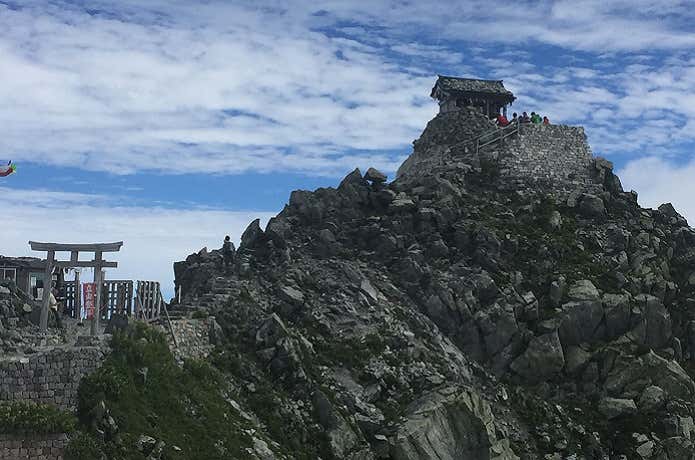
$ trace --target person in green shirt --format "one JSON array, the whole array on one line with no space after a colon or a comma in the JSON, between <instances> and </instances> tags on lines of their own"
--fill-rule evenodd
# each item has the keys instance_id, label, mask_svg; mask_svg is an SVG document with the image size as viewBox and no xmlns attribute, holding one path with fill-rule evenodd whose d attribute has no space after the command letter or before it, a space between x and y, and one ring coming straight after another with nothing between
<instances>
[{"instance_id":1,"label":"person in green shirt","mask_svg":"<svg viewBox=\"0 0 695 460\"><path fill-rule=\"evenodd\" d=\"M535 124L540 124L542 121L542 119L538 113L532 112L531 117L531 122Z\"/></svg>"}]
</instances>

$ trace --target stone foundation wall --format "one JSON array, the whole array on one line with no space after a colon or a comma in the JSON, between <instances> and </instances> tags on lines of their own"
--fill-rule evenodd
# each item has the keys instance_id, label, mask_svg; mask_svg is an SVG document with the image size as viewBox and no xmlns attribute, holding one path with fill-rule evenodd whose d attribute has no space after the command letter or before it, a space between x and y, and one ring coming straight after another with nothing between
<instances>
[{"instance_id":1,"label":"stone foundation wall","mask_svg":"<svg viewBox=\"0 0 695 460\"><path fill-rule=\"evenodd\" d=\"M520 135L512 138L497 148L501 175L513 178L531 179L535 181L546 181L551 184L573 183L572 185L591 183L591 170L593 162L593 156L583 128L563 125L541 125L527 124L522 126Z\"/></svg>"},{"instance_id":2,"label":"stone foundation wall","mask_svg":"<svg viewBox=\"0 0 695 460\"><path fill-rule=\"evenodd\" d=\"M0 401L30 401L55 405L60 408L70 410L76 407L78 386L82 378L94 371L100 366L105 357L105 350L100 347L68 347L66 348L55 348L48 351L20 357L6 357L0 359Z\"/></svg>"},{"instance_id":3,"label":"stone foundation wall","mask_svg":"<svg viewBox=\"0 0 695 460\"><path fill-rule=\"evenodd\" d=\"M29 459L34 460L38 459L45 460L62 460L64 449L68 442L67 436L63 434L31 435L14 435L0 434L0 460L18 460Z\"/></svg>"},{"instance_id":4,"label":"stone foundation wall","mask_svg":"<svg viewBox=\"0 0 695 460\"><path fill-rule=\"evenodd\" d=\"M174 353L177 358L200 359L207 357L213 348L210 341L210 329L214 318L211 317L202 319L192 319L188 318L176 319L171 319L171 325L176 337L177 346L174 345L167 323L161 325L168 337L170 348Z\"/></svg>"}]
</instances>

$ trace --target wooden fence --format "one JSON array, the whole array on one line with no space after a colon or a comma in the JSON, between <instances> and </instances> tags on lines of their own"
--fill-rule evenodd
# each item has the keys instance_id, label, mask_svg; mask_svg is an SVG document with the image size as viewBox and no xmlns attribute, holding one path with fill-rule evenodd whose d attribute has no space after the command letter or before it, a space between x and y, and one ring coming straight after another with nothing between
<instances>
[{"instance_id":1,"label":"wooden fence","mask_svg":"<svg viewBox=\"0 0 695 460\"><path fill-rule=\"evenodd\" d=\"M136 289L134 293L134 282L130 280L109 280L102 283L101 309L101 319L108 320L115 314L122 314L149 321L154 321L160 318L164 302L161 295L160 283L151 281L136 281ZM65 309L65 315L74 318L78 318L85 313L77 310L76 306L83 304L78 296L81 296L81 287L76 286L74 281L63 282Z\"/></svg>"},{"instance_id":2,"label":"wooden fence","mask_svg":"<svg viewBox=\"0 0 695 460\"><path fill-rule=\"evenodd\" d=\"M144 281L137 281L136 299L135 308L135 317L145 321L154 321L159 319L161 315L163 302L160 289L160 282Z\"/></svg>"}]
</instances>

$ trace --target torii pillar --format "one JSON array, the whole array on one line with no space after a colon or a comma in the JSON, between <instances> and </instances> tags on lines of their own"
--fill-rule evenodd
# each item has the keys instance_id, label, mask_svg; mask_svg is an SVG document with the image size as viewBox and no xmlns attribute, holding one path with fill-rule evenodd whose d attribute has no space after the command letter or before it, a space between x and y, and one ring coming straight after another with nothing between
<instances>
[{"instance_id":1,"label":"torii pillar","mask_svg":"<svg viewBox=\"0 0 695 460\"><path fill-rule=\"evenodd\" d=\"M48 325L49 301L52 285L52 275L55 268L61 269L66 268L94 268L94 281L96 289L95 311L91 324L90 332L93 337L99 333L99 325L101 301L101 294L104 277L103 268L117 268L117 262L111 262L103 260L103 252L118 252L122 246L124 242L109 243L79 244L42 243L30 241L29 245L33 251L47 251L44 284L44 291L42 299L42 306L40 317L40 329L46 332ZM70 261L56 261L55 252L71 252ZM90 261L79 261L79 252L94 252L94 259Z\"/></svg>"}]
</instances>

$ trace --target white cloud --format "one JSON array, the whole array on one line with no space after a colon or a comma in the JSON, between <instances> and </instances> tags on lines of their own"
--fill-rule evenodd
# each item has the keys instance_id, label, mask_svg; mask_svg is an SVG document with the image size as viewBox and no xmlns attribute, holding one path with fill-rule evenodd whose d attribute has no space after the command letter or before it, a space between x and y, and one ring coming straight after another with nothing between
<instances>
[{"instance_id":1,"label":"white cloud","mask_svg":"<svg viewBox=\"0 0 695 460\"><path fill-rule=\"evenodd\" d=\"M219 248L225 235L229 234L237 243L246 226L255 218L261 218L263 226L274 213L262 212L235 212L204 209L176 209L114 206L109 204L112 199L98 195L72 194L57 192L0 188L0 195L10 199L3 212L2 233L0 240L0 254L11 256L42 256L30 250L28 240L69 243L86 243L124 241L124 245L120 252L108 255L109 259L119 262L119 268L107 271L107 277L114 279L135 279L160 281L166 296L173 296L173 263L206 246L210 249ZM69 254L62 254L65 261Z\"/></svg>"},{"instance_id":2,"label":"white cloud","mask_svg":"<svg viewBox=\"0 0 695 460\"><path fill-rule=\"evenodd\" d=\"M380 57L376 49L353 40L313 32L275 12L217 3L191 8L179 4L163 10L172 14L159 22L135 21L125 3L125 19L88 14L84 9L63 2L54 7L38 2L30 2L17 11L0 5L0 59L4 63L0 70L0 121L7 133L0 140L0 147L15 159L121 173L144 169L167 172L212 172L233 173L251 170L291 170L327 173L325 164L335 165L335 153L361 149L403 149L435 110L434 104L424 105L432 78L404 71Z\"/></svg>"},{"instance_id":3,"label":"white cloud","mask_svg":"<svg viewBox=\"0 0 695 460\"><path fill-rule=\"evenodd\" d=\"M695 183L692 179L695 175L695 161L683 164L678 164L655 157L646 157L628 163L618 174L625 190L637 190L640 204L646 207L655 208L664 203L671 202L678 212L691 222L695 221L695 202L691 199L695 194Z\"/></svg>"},{"instance_id":4,"label":"white cloud","mask_svg":"<svg viewBox=\"0 0 695 460\"><path fill-rule=\"evenodd\" d=\"M0 4L0 123L3 127L0 151L18 160L128 174L138 171L220 173L291 171L336 175L363 159L390 170L437 108L427 97L435 71L443 66L467 74L504 78L525 102L560 122L590 122L590 112L607 110L627 118L637 118L646 111L663 109L694 119L691 90L695 82L695 64L684 55L695 43L695 35L687 27L694 14L680 2L616 1L519 1L513 7L474 0L449 3L384 1L358 2L296 0L288 9L274 3L209 1L202 3L155 0L92 1L87 7L77 2L26 0L18 8ZM606 54L607 60L590 59L567 66L538 66L530 51L536 43ZM598 128L594 139L603 151L622 151L626 145ZM641 131L633 145L649 145L663 140L652 131ZM616 71L616 52L629 58L633 50L636 64ZM666 67L649 59L654 49L666 50ZM692 130L679 129L671 137L690 140ZM354 150L370 150L369 154L355 154Z\"/></svg>"}]
</instances>

